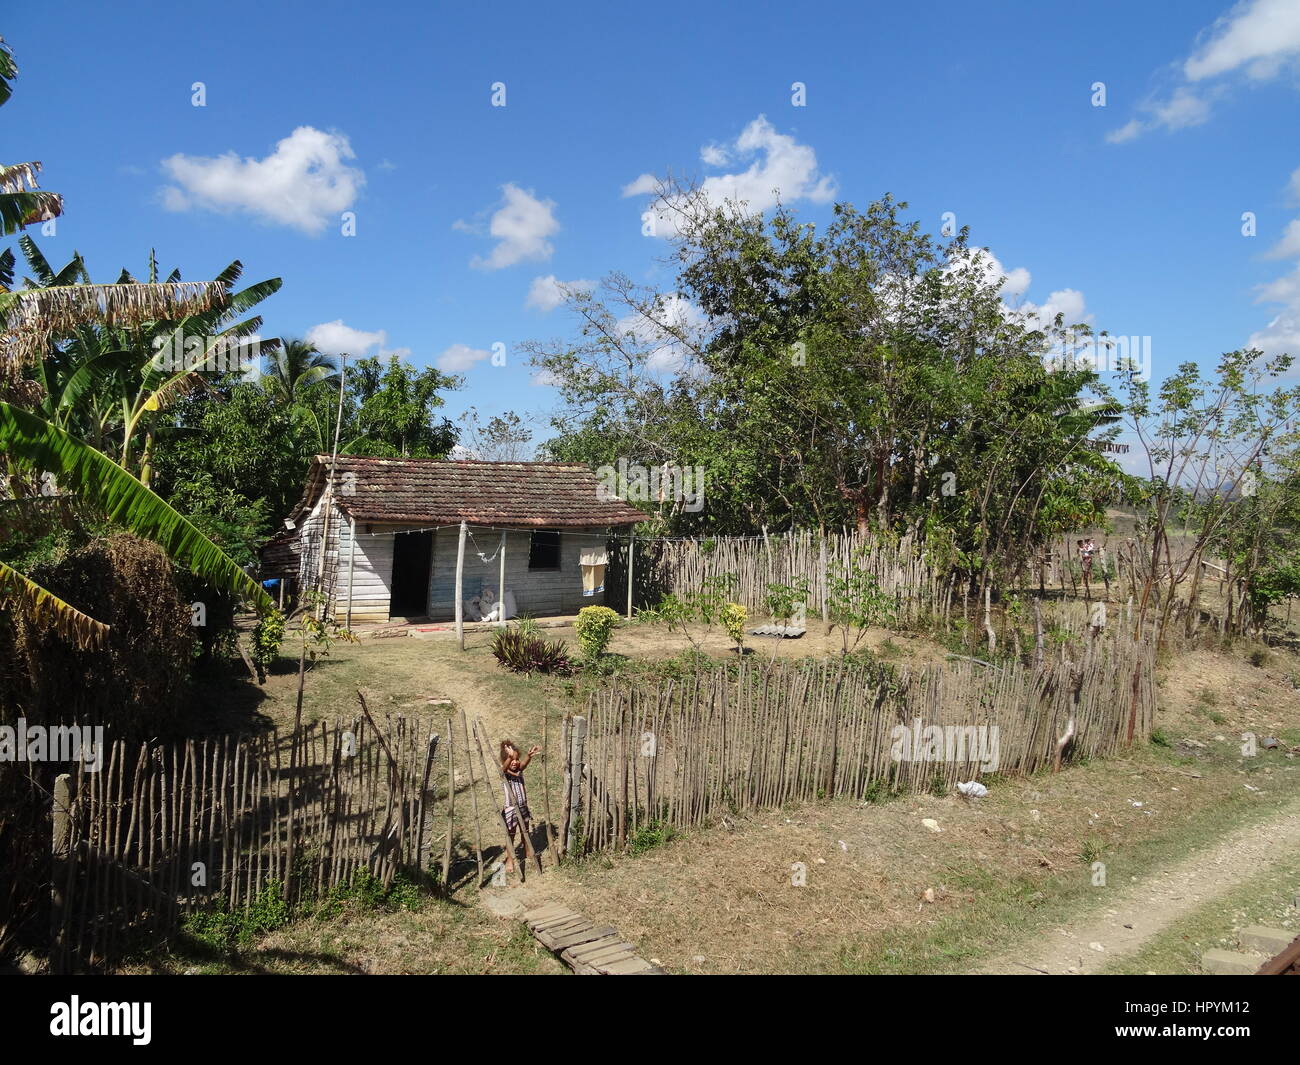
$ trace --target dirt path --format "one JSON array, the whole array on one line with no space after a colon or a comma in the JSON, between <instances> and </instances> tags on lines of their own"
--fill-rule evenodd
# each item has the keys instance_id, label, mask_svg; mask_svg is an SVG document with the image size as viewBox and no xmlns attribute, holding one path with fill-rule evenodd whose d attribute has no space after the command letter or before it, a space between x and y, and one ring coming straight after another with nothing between
<instances>
[{"instance_id":1,"label":"dirt path","mask_svg":"<svg viewBox=\"0 0 1300 1065\"><path fill-rule=\"evenodd\" d=\"M1118 958L1136 953L1147 941L1173 923L1268 868L1285 850L1300 849L1300 799L1265 821L1239 830L1210 849L1197 852L1179 865L1118 889L1101 917L1090 916L1076 926L1055 928L1046 934L1048 941L1044 946L1041 935L1020 949L1001 956L970 972L978 974L1095 974ZM1098 952L1092 944L1100 944L1104 949Z\"/></svg>"}]
</instances>

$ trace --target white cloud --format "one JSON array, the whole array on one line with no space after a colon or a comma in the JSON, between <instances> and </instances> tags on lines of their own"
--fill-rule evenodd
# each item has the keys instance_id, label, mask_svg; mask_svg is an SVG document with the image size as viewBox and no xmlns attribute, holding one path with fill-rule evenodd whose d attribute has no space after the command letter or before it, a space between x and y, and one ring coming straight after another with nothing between
<instances>
[{"instance_id":1,"label":"white cloud","mask_svg":"<svg viewBox=\"0 0 1300 1065\"><path fill-rule=\"evenodd\" d=\"M1106 138L1109 143L1123 143L1136 138L1143 130L1143 123L1135 119L1130 121L1123 126L1107 134Z\"/></svg>"},{"instance_id":2,"label":"white cloud","mask_svg":"<svg viewBox=\"0 0 1300 1065\"><path fill-rule=\"evenodd\" d=\"M1293 0L1243 0L1201 34L1202 43L1180 65L1182 81L1169 91L1153 95L1138 108L1144 118L1134 119L1106 136L1112 144L1134 140L1140 133L1159 128L1173 131L1200 125L1209 120L1212 102L1226 94L1232 86L1232 75L1257 84L1278 78L1300 60L1300 4Z\"/></svg>"},{"instance_id":3,"label":"white cloud","mask_svg":"<svg viewBox=\"0 0 1300 1065\"><path fill-rule=\"evenodd\" d=\"M1285 353L1295 354L1300 353L1300 309L1292 308L1278 315L1269 322L1266 328L1251 334L1246 343L1246 347L1260 350L1267 358Z\"/></svg>"},{"instance_id":4,"label":"white cloud","mask_svg":"<svg viewBox=\"0 0 1300 1065\"><path fill-rule=\"evenodd\" d=\"M1256 303L1271 303L1294 304L1300 309L1300 264L1295 270L1291 273L1259 287Z\"/></svg>"},{"instance_id":5,"label":"white cloud","mask_svg":"<svg viewBox=\"0 0 1300 1065\"><path fill-rule=\"evenodd\" d=\"M1157 123L1171 130L1176 130L1202 124L1208 120L1210 112L1207 102L1186 88L1179 88L1168 100L1155 106L1153 114Z\"/></svg>"},{"instance_id":6,"label":"white cloud","mask_svg":"<svg viewBox=\"0 0 1300 1065\"><path fill-rule=\"evenodd\" d=\"M308 329L304 338L323 354L335 356L346 354L356 357L373 347L382 347L386 342L386 331L368 332L356 329L346 325L340 320L319 324Z\"/></svg>"},{"instance_id":7,"label":"white cloud","mask_svg":"<svg viewBox=\"0 0 1300 1065\"><path fill-rule=\"evenodd\" d=\"M1285 258L1300 257L1300 219L1292 219L1284 230L1281 239L1266 254L1268 258Z\"/></svg>"},{"instance_id":8,"label":"white cloud","mask_svg":"<svg viewBox=\"0 0 1300 1065\"><path fill-rule=\"evenodd\" d=\"M1252 333L1246 341L1247 348L1258 348L1267 358L1285 353L1300 357L1300 219L1292 219L1286 227L1281 238L1267 254L1268 258L1289 258L1297 260L1290 273L1257 287L1256 303L1281 304L1283 309L1272 318L1264 329ZM1289 177L1289 192L1294 198L1300 191L1300 169L1296 169ZM1293 377L1300 373L1300 368L1294 366L1287 376Z\"/></svg>"},{"instance_id":9,"label":"white cloud","mask_svg":"<svg viewBox=\"0 0 1300 1065\"><path fill-rule=\"evenodd\" d=\"M1045 329L1053 323L1057 314L1061 314L1065 325L1082 324L1092 316L1086 311L1084 295L1075 289L1064 289L1051 292L1046 302L1040 306L1031 301L1025 301L1020 304L1018 309L1032 319L1039 329Z\"/></svg>"},{"instance_id":10,"label":"white cloud","mask_svg":"<svg viewBox=\"0 0 1300 1065\"><path fill-rule=\"evenodd\" d=\"M645 173L626 185L622 187L621 194L624 198L639 195L648 195L653 194L658 190L659 180L653 174Z\"/></svg>"},{"instance_id":11,"label":"white cloud","mask_svg":"<svg viewBox=\"0 0 1300 1065\"><path fill-rule=\"evenodd\" d=\"M1288 197L1294 203L1300 203L1300 168L1297 168L1290 176L1288 191Z\"/></svg>"},{"instance_id":12,"label":"white cloud","mask_svg":"<svg viewBox=\"0 0 1300 1065\"><path fill-rule=\"evenodd\" d=\"M590 280L580 279L568 281L560 281L553 274L535 278L531 283L525 306L545 312L551 312L566 302L570 294L589 293L594 290L596 282Z\"/></svg>"},{"instance_id":13,"label":"white cloud","mask_svg":"<svg viewBox=\"0 0 1300 1065\"><path fill-rule=\"evenodd\" d=\"M162 203L168 210L183 211L198 208L226 213L243 211L267 223L288 226L316 236L354 202L365 182L364 172L345 163L355 155L346 136L302 126L276 144L275 150L263 159L241 158L233 150L215 158L176 154L162 161L163 168L176 184L164 187Z\"/></svg>"},{"instance_id":14,"label":"white cloud","mask_svg":"<svg viewBox=\"0 0 1300 1065\"><path fill-rule=\"evenodd\" d=\"M1300 6L1293 0L1250 0L1237 5L1210 28L1208 42L1184 62L1183 71L1189 81L1198 81L1233 71L1246 65L1248 77L1260 80L1276 76L1281 64L1300 53Z\"/></svg>"},{"instance_id":15,"label":"white cloud","mask_svg":"<svg viewBox=\"0 0 1300 1065\"><path fill-rule=\"evenodd\" d=\"M553 236L561 229L554 215L555 201L540 200L530 191L509 183L503 186L503 204L491 217L488 231L498 242L486 259L475 256L472 266L485 269L500 269L525 261L543 261L550 258L554 249L548 238ZM477 232L473 225L458 220L453 228L467 232Z\"/></svg>"},{"instance_id":16,"label":"white cloud","mask_svg":"<svg viewBox=\"0 0 1300 1065\"><path fill-rule=\"evenodd\" d=\"M711 145L701 149L701 156L707 164L717 166L735 160L753 159L745 171L709 176L700 183L700 190L711 203L720 205L726 201L744 203L750 212L761 213L781 202L790 203L800 200L823 203L832 199L837 189L834 180L819 171L815 150L780 132L761 114L746 126L734 143L725 146ZM657 216L656 235L667 237L676 233L674 204L670 201L652 204ZM659 190L659 181L652 174L644 174L622 188L622 196L653 195Z\"/></svg>"},{"instance_id":17,"label":"white cloud","mask_svg":"<svg viewBox=\"0 0 1300 1065\"><path fill-rule=\"evenodd\" d=\"M724 147L717 145L704 145L700 151L700 158L705 165L712 167L719 167L727 165L730 161L730 154Z\"/></svg>"},{"instance_id":18,"label":"white cloud","mask_svg":"<svg viewBox=\"0 0 1300 1065\"><path fill-rule=\"evenodd\" d=\"M454 373L467 371L479 362L488 359L491 355L490 351L479 349L473 349L463 344L454 344L446 349L437 357L436 362L437 367L445 372Z\"/></svg>"}]
</instances>

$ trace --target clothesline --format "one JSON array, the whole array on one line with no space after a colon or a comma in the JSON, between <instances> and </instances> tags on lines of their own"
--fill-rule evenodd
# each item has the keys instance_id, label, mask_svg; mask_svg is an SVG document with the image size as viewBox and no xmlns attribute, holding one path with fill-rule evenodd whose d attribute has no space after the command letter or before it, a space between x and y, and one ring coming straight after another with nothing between
<instances>
[{"instance_id":1,"label":"clothesline","mask_svg":"<svg viewBox=\"0 0 1300 1065\"><path fill-rule=\"evenodd\" d=\"M475 524L471 527L483 531L500 532L555 531L571 537L582 537L605 541L622 539L622 534L613 534L572 531L568 529L542 526L516 526L502 527L487 525ZM635 539L642 543L665 542L704 542L721 540L740 541L761 541L769 538L762 535L679 536L654 536L636 535ZM458 529L460 522L430 526L406 527L385 530L381 533L362 533L361 535L384 535L395 532L407 533L434 532L446 529ZM786 534L774 533L770 538L776 538ZM468 535L473 539L472 530ZM483 561L492 561L490 557Z\"/></svg>"}]
</instances>

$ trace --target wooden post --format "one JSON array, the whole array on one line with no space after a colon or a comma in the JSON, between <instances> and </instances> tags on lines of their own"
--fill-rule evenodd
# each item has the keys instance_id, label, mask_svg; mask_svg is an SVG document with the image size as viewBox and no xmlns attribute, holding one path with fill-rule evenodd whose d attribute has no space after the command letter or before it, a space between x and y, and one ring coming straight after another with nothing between
<instances>
[{"instance_id":1,"label":"wooden post","mask_svg":"<svg viewBox=\"0 0 1300 1065\"><path fill-rule=\"evenodd\" d=\"M557 848L549 794L549 738L548 715L543 712L543 720L542 781L547 838L552 860L558 865L560 858Z\"/></svg>"},{"instance_id":2,"label":"wooden post","mask_svg":"<svg viewBox=\"0 0 1300 1065\"><path fill-rule=\"evenodd\" d=\"M635 535L634 531L630 531L629 537L626 573L627 587L627 620L632 620L633 612L634 560Z\"/></svg>"},{"instance_id":3,"label":"wooden post","mask_svg":"<svg viewBox=\"0 0 1300 1065\"><path fill-rule=\"evenodd\" d=\"M576 849L577 841L575 829L581 806L581 787L584 749L588 726L587 718L583 715L575 715L570 719L569 734L569 747L567 753L566 782L568 786L567 809L564 831L564 847L566 855L572 855Z\"/></svg>"},{"instance_id":4,"label":"wooden post","mask_svg":"<svg viewBox=\"0 0 1300 1065\"><path fill-rule=\"evenodd\" d=\"M464 651L465 646L463 610L463 578L464 556L467 532L466 522L460 522L455 583L455 610L454 614L459 646L460 651Z\"/></svg>"},{"instance_id":5,"label":"wooden post","mask_svg":"<svg viewBox=\"0 0 1300 1065\"><path fill-rule=\"evenodd\" d=\"M822 618L824 625L829 625L828 569L825 533L823 529L820 541L820 565L821 583L820 588L822 604L821 606Z\"/></svg>"},{"instance_id":6,"label":"wooden post","mask_svg":"<svg viewBox=\"0 0 1300 1065\"><path fill-rule=\"evenodd\" d=\"M345 626L350 629L352 616L353 588L356 550L356 522L354 516L350 520L350 552L348 582L348 595Z\"/></svg>"},{"instance_id":7,"label":"wooden post","mask_svg":"<svg viewBox=\"0 0 1300 1065\"><path fill-rule=\"evenodd\" d=\"M477 869L477 878L476 887L482 888L484 878L484 870L482 852L482 839L478 797L471 750L467 715L461 710L460 716L465 738L466 770L469 780L469 790L474 820L474 834ZM449 728L453 727L449 721Z\"/></svg>"},{"instance_id":8,"label":"wooden post","mask_svg":"<svg viewBox=\"0 0 1300 1065\"><path fill-rule=\"evenodd\" d=\"M49 971L54 974L67 973L67 947L65 934L67 917L64 890L66 886L70 837L71 776L65 773L57 776L53 792L50 935Z\"/></svg>"},{"instance_id":9,"label":"wooden post","mask_svg":"<svg viewBox=\"0 0 1300 1065\"><path fill-rule=\"evenodd\" d=\"M448 721L448 741L446 745L447 757L447 776L448 798L447 833L442 864L442 890L445 895L450 896L451 892L450 873L451 856L453 847L455 791L454 764L455 731L453 720Z\"/></svg>"},{"instance_id":10,"label":"wooden post","mask_svg":"<svg viewBox=\"0 0 1300 1065\"><path fill-rule=\"evenodd\" d=\"M500 604L500 614L498 621L500 627L504 627L507 622L505 601L505 566L507 539L507 530L503 529L501 535L501 540L499 550L498 600Z\"/></svg>"}]
</instances>

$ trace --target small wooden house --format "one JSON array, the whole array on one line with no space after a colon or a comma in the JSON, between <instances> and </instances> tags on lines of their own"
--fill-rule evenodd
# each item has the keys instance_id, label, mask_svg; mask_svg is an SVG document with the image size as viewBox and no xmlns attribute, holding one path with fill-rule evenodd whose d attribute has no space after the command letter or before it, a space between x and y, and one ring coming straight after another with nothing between
<instances>
[{"instance_id":1,"label":"small wooden house","mask_svg":"<svg viewBox=\"0 0 1300 1065\"><path fill-rule=\"evenodd\" d=\"M461 598L470 621L480 604L484 611L513 603L512 615L568 615L587 605L603 605L606 555L610 538L647 517L622 500L607 496L587 466L555 463L514 463L338 456L332 478L328 454L314 457L303 497L286 520L284 531L262 548L262 577L292 580L299 588L321 588L333 605L332 613L347 624L383 623L395 618L442 620L453 619L461 523L467 523Z\"/></svg>"}]
</instances>

